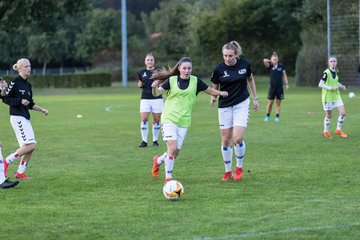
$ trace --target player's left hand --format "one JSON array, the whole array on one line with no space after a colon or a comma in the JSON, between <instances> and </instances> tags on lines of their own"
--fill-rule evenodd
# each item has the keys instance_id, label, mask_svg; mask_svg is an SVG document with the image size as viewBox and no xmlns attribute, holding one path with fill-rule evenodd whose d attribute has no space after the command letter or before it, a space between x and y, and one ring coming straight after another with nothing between
<instances>
[{"instance_id":1,"label":"player's left hand","mask_svg":"<svg viewBox=\"0 0 360 240\"><path fill-rule=\"evenodd\" d=\"M48 114L48 110L44 108L41 109L42 114L43 112L46 117Z\"/></svg>"},{"instance_id":2,"label":"player's left hand","mask_svg":"<svg viewBox=\"0 0 360 240\"><path fill-rule=\"evenodd\" d=\"M153 81L153 82L151 86L153 88L155 88L159 86L159 82L160 81L157 80Z\"/></svg>"},{"instance_id":3,"label":"player's left hand","mask_svg":"<svg viewBox=\"0 0 360 240\"><path fill-rule=\"evenodd\" d=\"M228 92L226 91L220 91L220 95L223 97L227 97L228 96Z\"/></svg>"},{"instance_id":4,"label":"player's left hand","mask_svg":"<svg viewBox=\"0 0 360 240\"><path fill-rule=\"evenodd\" d=\"M259 109L259 105L258 100L255 100L254 98L253 103L253 108L256 113Z\"/></svg>"}]
</instances>

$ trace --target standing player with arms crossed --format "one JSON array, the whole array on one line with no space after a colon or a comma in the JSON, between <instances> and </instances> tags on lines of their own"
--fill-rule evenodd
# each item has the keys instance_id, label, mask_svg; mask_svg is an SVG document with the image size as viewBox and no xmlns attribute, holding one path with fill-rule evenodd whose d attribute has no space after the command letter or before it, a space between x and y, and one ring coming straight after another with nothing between
<instances>
[{"instance_id":1,"label":"standing player with arms crossed","mask_svg":"<svg viewBox=\"0 0 360 240\"><path fill-rule=\"evenodd\" d=\"M148 121L151 111L153 116L152 133L153 141L153 146L159 146L158 142L158 138L160 130L160 121L161 115L163 108L163 102L162 95L156 96L152 96L152 89L151 85L153 81L151 77L153 73L156 69L154 65L155 65L155 61L153 55L150 53L145 56L145 62L146 68L142 70L138 73L138 87L142 88L142 92L140 104L140 108L141 124L140 126L142 141L138 147L147 147L148 135L149 130L148 127Z\"/></svg>"}]
</instances>

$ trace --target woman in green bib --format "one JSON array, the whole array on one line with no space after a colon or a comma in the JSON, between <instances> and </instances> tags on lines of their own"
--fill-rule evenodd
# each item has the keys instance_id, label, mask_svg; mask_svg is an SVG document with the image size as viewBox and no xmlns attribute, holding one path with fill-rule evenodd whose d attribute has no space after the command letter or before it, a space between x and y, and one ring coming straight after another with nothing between
<instances>
[{"instance_id":1,"label":"woman in green bib","mask_svg":"<svg viewBox=\"0 0 360 240\"><path fill-rule=\"evenodd\" d=\"M324 71L323 76L319 83L319 87L322 88L322 98L323 108L325 112L323 137L330 139L333 137L330 133L330 126L332 114L332 110L337 107L339 115L336 129L334 133L342 138L347 138L347 134L342 131L342 127L345 117L345 110L343 102L341 98L339 89L347 90L345 89L347 88L338 81L337 68L337 61L336 57L332 56L328 59L328 68Z\"/></svg>"},{"instance_id":2,"label":"woman in green bib","mask_svg":"<svg viewBox=\"0 0 360 240\"><path fill-rule=\"evenodd\" d=\"M162 69L152 75L152 79L156 80L152 83L152 91L154 96L157 96L163 93L163 91L168 91L168 93L161 118L163 138L164 142L166 142L167 150L160 156L154 156L153 161L152 176L156 178L159 174L159 169L161 164L165 163L165 173L166 183L172 179L172 173L175 159L178 155L188 130L191 124L191 117L197 94L202 91L210 95L227 97L228 93L225 91L219 91L210 87L199 78L195 76L191 75L192 71L192 60L187 57L182 57L174 67L168 70Z\"/></svg>"}]
</instances>

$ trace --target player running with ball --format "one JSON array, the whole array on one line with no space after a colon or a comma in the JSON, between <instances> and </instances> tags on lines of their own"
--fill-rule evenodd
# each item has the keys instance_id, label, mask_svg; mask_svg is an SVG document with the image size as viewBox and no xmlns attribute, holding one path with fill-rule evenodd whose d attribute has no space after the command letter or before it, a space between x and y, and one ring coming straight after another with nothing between
<instances>
[{"instance_id":1,"label":"player running with ball","mask_svg":"<svg viewBox=\"0 0 360 240\"><path fill-rule=\"evenodd\" d=\"M179 61L173 68L168 71L163 69L153 74L152 78L156 80L152 85L154 96L158 96L164 91L168 91L168 95L165 104L161 119L163 135L163 139L167 147L167 151L159 157L155 156L153 160L152 177L158 177L160 164L165 163L166 182L172 180L172 175L175 159L178 155L180 151L189 126L190 128L193 108L196 102L196 97L199 92L203 91L210 95L226 97L229 94L225 91L219 91L208 86L198 77L191 75L192 71L192 60L187 57L183 57Z\"/></svg>"}]
</instances>

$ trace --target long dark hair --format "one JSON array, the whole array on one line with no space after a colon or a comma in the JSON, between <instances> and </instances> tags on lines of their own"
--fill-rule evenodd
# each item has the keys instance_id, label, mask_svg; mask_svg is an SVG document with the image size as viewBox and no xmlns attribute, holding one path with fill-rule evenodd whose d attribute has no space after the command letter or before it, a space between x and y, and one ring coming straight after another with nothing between
<instances>
[{"instance_id":1,"label":"long dark hair","mask_svg":"<svg viewBox=\"0 0 360 240\"><path fill-rule=\"evenodd\" d=\"M168 70L164 68L158 70L152 75L151 79L160 81L160 83L161 83L168 79L172 76L175 76L180 75L180 71L178 70L179 66L183 63L188 62L192 63L192 62L191 58L187 57L182 57L177 63L176 65L171 68L170 66Z\"/></svg>"}]
</instances>

